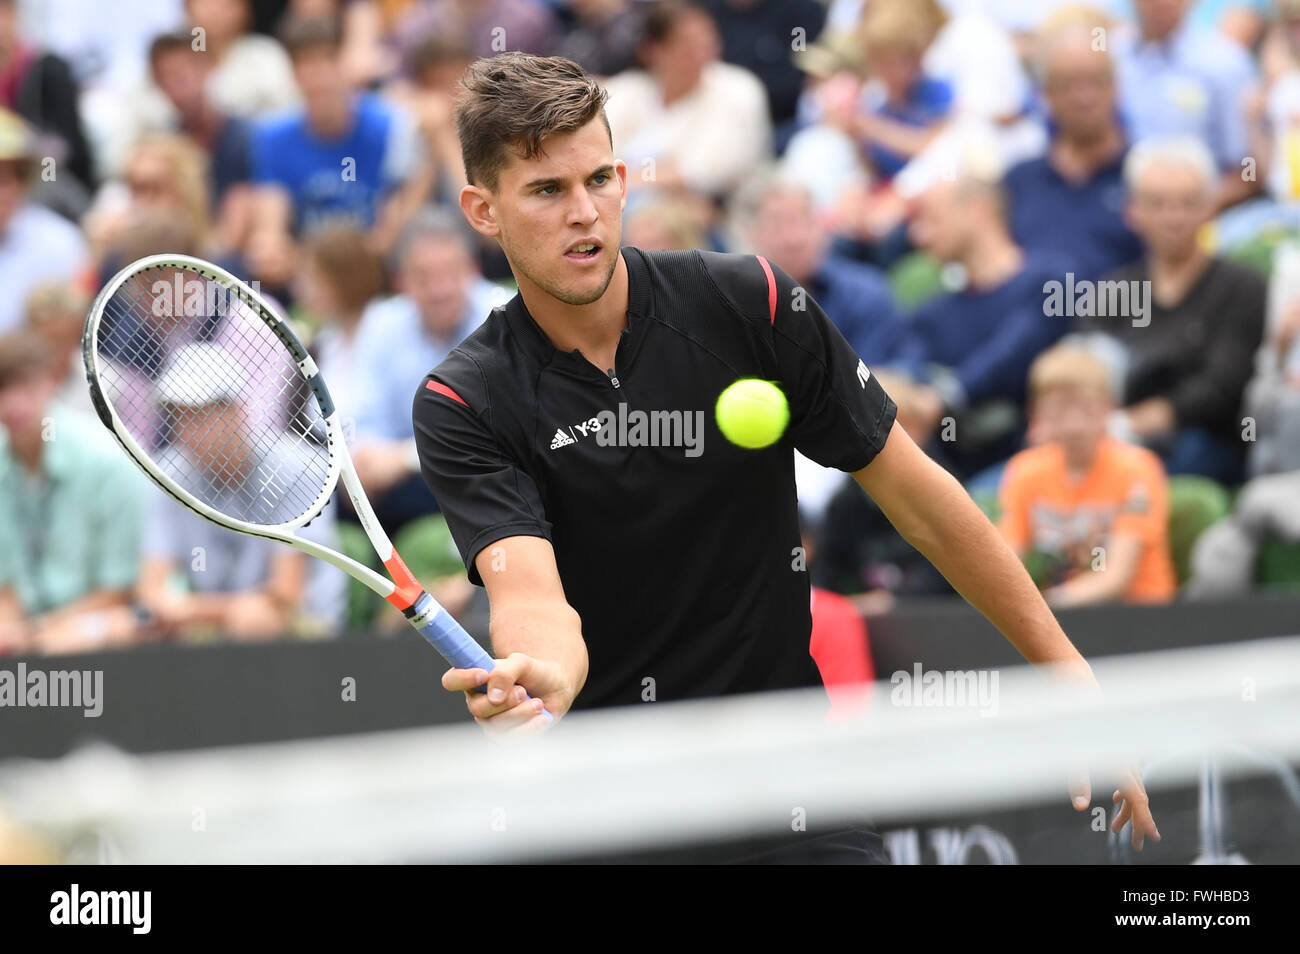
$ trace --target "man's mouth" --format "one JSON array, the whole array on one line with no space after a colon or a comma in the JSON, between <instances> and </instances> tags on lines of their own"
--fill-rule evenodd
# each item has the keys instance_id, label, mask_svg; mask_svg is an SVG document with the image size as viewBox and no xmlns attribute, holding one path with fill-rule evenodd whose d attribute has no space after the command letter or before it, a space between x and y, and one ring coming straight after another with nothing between
<instances>
[{"instance_id":1,"label":"man's mouth","mask_svg":"<svg viewBox=\"0 0 1300 954\"><path fill-rule=\"evenodd\" d=\"M600 243L590 242L582 242L572 246L565 252L565 257L575 260L589 260L599 255L601 248Z\"/></svg>"}]
</instances>

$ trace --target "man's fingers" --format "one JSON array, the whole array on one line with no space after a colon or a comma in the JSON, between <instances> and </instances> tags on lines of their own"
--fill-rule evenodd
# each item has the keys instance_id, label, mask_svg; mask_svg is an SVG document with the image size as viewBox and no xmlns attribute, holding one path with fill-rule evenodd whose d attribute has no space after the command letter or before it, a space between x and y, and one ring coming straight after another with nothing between
<instances>
[{"instance_id":1,"label":"man's fingers","mask_svg":"<svg viewBox=\"0 0 1300 954\"><path fill-rule=\"evenodd\" d=\"M505 704L510 690L525 679L532 663L531 658L521 653L513 653L504 659L498 661L494 669L489 673L487 683L487 694L489 701L495 704Z\"/></svg>"},{"instance_id":2,"label":"man's fingers","mask_svg":"<svg viewBox=\"0 0 1300 954\"><path fill-rule=\"evenodd\" d=\"M492 702L491 693L485 694L471 690L466 693L468 707L472 716L480 721L497 717L523 704L527 696L526 690L520 686L513 686L503 694L499 702Z\"/></svg>"},{"instance_id":3,"label":"man's fingers","mask_svg":"<svg viewBox=\"0 0 1300 954\"><path fill-rule=\"evenodd\" d=\"M471 669L460 669L452 668L443 673L442 684L447 691L466 691L474 689L481 685L488 677L487 671L479 668Z\"/></svg>"},{"instance_id":4,"label":"man's fingers","mask_svg":"<svg viewBox=\"0 0 1300 954\"><path fill-rule=\"evenodd\" d=\"M548 716L543 715L540 700L528 700L527 702L519 703L488 717L478 719L479 723L486 732L494 737L512 736L526 734L531 734L549 724ZM538 721L542 724L534 729L531 724Z\"/></svg>"}]
</instances>

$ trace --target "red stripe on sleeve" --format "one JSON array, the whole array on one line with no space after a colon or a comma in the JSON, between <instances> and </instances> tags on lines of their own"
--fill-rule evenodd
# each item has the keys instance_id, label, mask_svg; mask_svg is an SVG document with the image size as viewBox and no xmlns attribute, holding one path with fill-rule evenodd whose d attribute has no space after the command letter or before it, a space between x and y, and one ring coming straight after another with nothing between
<instances>
[{"instance_id":1,"label":"red stripe on sleeve","mask_svg":"<svg viewBox=\"0 0 1300 954\"><path fill-rule=\"evenodd\" d=\"M775 276L769 263L763 256L756 256L766 275L768 286L768 300L771 323L774 325L777 305L777 286Z\"/></svg>"},{"instance_id":2,"label":"red stripe on sleeve","mask_svg":"<svg viewBox=\"0 0 1300 954\"><path fill-rule=\"evenodd\" d=\"M453 389L446 385L436 381L431 380L426 383L427 389L451 398L464 406L468 407L468 404Z\"/></svg>"}]
</instances>

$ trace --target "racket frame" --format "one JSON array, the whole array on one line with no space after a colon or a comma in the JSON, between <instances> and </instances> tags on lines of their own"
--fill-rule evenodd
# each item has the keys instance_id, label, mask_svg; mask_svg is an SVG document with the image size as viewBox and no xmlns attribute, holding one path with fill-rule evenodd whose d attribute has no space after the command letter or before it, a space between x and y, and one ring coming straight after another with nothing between
<instances>
[{"instance_id":1,"label":"racket frame","mask_svg":"<svg viewBox=\"0 0 1300 954\"><path fill-rule=\"evenodd\" d=\"M287 322L275 312L261 294L222 267L188 255L162 254L143 258L123 268L100 290L88 314L82 340L83 359L92 402L97 414L138 467L174 499L202 517L232 531L278 541L327 562L353 577L406 613L425 591L394 549L362 487L347 445L338 411L318 367ZM321 491L306 512L283 524L267 525L239 520L216 510L186 492L153 462L148 452L140 445L105 396L101 380L102 366L98 348L99 330L106 305L127 281L148 269L171 268L188 270L216 283L246 304L285 346L320 407L330 468ZM340 480L366 535L392 579L334 549L295 533L319 516L336 491Z\"/></svg>"}]
</instances>

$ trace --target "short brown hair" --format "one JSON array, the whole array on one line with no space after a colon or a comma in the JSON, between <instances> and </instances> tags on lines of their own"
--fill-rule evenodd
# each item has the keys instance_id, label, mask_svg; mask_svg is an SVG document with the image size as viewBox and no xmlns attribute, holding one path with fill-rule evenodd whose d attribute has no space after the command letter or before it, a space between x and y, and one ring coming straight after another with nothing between
<instances>
[{"instance_id":1,"label":"short brown hair","mask_svg":"<svg viewBox=\"0 0 1300 954\"><path fill-rule=\"evenodd\" d=\"M386 277L382 257L372 247L365 232L354 224L346 222L327 222L311 232L307 238L304 252L309 260L316 264L342 306L350 310L358 310L385 291Z\"/></svg>"},{"instance_id":2,"label":"short brown hair","mask_svg":"<svg viewBox=\"0 0 1300 954\"><path fill-rule=\"evenodd\" d=\"M279 32L279 39L292 61L303 54L321 49L337 54L342 46L342 32L339 24L334 17L324 16L310 17L290 16L283 23Z\"/></svg>"},{"instance_id":3,"label":"short brown hair","mask_svg":"<svg viewBox=\"0 0 1300 954\"><path fill-rule=\"evenodd\" d=\"M47 374L52 369L53 359L51 350L42 337L28 329L22 329L0 337L0 391L13 385L27 382Z\"/></svg>"},{"instance_id":4,"label":"short brown hair","mask_svg":"<svg viewBox=\"0 0 1300 954\"><path fill-rule=\"evenodd\" d=\"M514 149L522 159L537 158L547 137L577 131L599 115L608 134L611 130L603 109L608 94L583 68L569 59L512 52L474 61L462 78L455 118L468 183L495 189L499 174L508 161L507 149Z\"/></svg>"}]
</instances>

